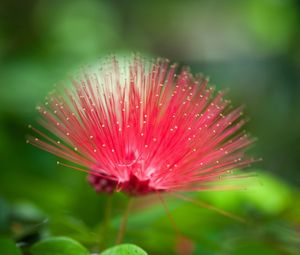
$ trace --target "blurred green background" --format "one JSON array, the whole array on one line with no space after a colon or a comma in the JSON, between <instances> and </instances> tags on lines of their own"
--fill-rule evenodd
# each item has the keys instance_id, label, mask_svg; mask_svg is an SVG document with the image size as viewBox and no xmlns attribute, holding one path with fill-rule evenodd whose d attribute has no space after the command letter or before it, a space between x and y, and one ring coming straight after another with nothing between
<instances>
[{"instance_id":1,"label":"blurred green background","mask_svg":"<svg viewBox=\"0 0 300 255\"><path fill-rule=\"evenodd\" d=\"M125 241L137 244L151 254L300 254L300 210L299 195L300 173L300 113L300 4L297 0L193 1L114 1L79 0L67 1L25 0L1 0L0 6L0 237L12 238L21 244L29 245L46 236L69 236L79 241L91 251L97 251L114 244L119 221L127 200L122 194L115 194L112 199L111 219L108 229L104 230L105 207L109 202L106 196L95 194L86 182L85 174L57 166L55 157L25 144L25 137L28 132L27 125L35 122L37 115L34 107L41 102L54 83L66 78L68 74L81 66L111 53L129 53L137 51L149 55L166 57L181 64L190 66L193 73L201 72L210 76L211 82L219 88L229 88L229 96L235 105L246 104L246 114L250 119L247 129L259 139L252 151L253 155L265 159L252 167L259 173L260 187L242 191L192 194L192 196L245 218L249 224L241 223L190 203L170 198L165 199L182 234L191 240L187 246L180 242L162 206L159 202L136 201L135 209L131 212Z\"/></svg>"}]
</instances>

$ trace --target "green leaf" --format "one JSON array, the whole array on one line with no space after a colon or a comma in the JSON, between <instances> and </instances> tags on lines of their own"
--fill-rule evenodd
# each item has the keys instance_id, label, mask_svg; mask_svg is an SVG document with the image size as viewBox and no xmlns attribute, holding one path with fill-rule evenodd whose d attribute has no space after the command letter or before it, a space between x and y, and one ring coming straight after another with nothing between
<instances>
[{"instance_id":1,"label":"green leaf","mask_svg":"<svg viewBox=\"0 0 300 255\"><path fill-rule=\"evenodd\" d=\"M263 211L270 214L277 214L281 212L287 208L292 202L291 190L284 182L280 181L274 177L265 173L259 173L259 179L262 184L262 186L255 191L251 192L244 192L245 199L254 203Z\"/></svg>"},{"instance_id":2,"label":"green leaf","mask_svg":"<svg viewBox=\"0 0 300 255\"><path fill-rule=\"evenodd\" d=\"M84 248L81 244L74 240L70 238L66 237L54 237L41 241L34 245L31 249L31 254L34 255L89 255L89 253L86 248Z\"/></svg>"},{"instance_id":3,"label":"green leaf","mask_svg":"<svg viewBox=\"0 0 300 255\"><path fill-rule=\"evenodd\" d=\"M143 250L137 246L132 244L124 244L116 246L115 246L106 250L99 255L147 255L147 253Z\"/></svg>"},{"instance_id":4,"label":"green leaf","mask_svg":"<svg viewBox=\"0 0 300 255\"><path fill-rule=\"evenodd\" d=\"M5 238L1 239L0 240L0 254L15 255L21 255L21 252L14 242L15 241L13 241L9 239L3 239Z\"/></svg>"}]
</instances>

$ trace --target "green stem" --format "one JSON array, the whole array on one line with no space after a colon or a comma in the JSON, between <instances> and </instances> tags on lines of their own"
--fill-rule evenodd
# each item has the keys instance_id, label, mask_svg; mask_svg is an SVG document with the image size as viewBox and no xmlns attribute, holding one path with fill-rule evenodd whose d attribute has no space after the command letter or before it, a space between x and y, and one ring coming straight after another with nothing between
<instances>
[{"instance_id":1,"label":"green stem","mask_svg":"<svg viewBox=\"0 0 300 255\"><path fill-rule=\"evenodd\" d=\"M108 233L110 225L111 212L112 204L112 195L108 195L106 200L106 204L105 208L104 217L103 227L101 233L102 231L102 234L100 242L100 248L103 249L105 248L106 240L107 235L108 237Z\"/></svg>"},{"instance_id":2,"label":"green stem","mask_svg":"<svg viewBox=\"0 0 300 255\"><path fill-rule=\"evenodd\" d=\"M127 206L125 210L121 221L119 230L116 241L116 244L118 244L122 243L126 229L126 227L128 219L129 212L133 202L133 198L129 198Z\"/></svg>"}]
</instances>

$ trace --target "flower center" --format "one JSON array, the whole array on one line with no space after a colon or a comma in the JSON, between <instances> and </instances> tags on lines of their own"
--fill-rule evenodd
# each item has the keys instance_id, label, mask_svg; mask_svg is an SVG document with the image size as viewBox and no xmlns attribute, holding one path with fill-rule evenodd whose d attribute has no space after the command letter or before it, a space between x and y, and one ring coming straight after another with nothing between
<instances>
[{"instance_id":1,"label":"flower center","mask_svg":"<svg viewBox=\"0 0 300 255\"><path fill-rule=\"evenodd\" d=\"M145 180L141 180L133 174L131 174L128 180L123 182L117 183L118 182L107 177L90 174L88 177L88 181L98 193L107 193L111 194L115 192L116 191L121 191L130 196L140 196L155 192L156 191L161 191L163 190L153 188L149 185L150 181L149 179Z\"/></svg>"},{"instance_id":2,"label":"flower center","mask_svg":"<svg viewBox=\"0 0 300 255\"><path fill-rule=\"evenodd\" d=\"M127 152L122 162L116 164L122 174L122 177L110 176L103 174L100 176L90 174L88 178L89 183L94 187L97 192L113 193L115 191L121 191L131 196L137 196L146 195L154 192L163 190L153 187L150 183L150 179L155 169L154 167L145 167L145 158L140 156L137 150L132 149ZM100 169L100 166L97 166L93 169L96 171Z\"/></svg>"},{"instance_id":3,"label":"flower center","mask_svg":"<svg viewBox=\"0 0 300 255\"><path fill-rule=\"evenodd\" d=\"M107 193L111 194L116 191L121 191L131 196L140 196L155 192L156 191L162 191L149 186L149 179L147 180L141 180L137 178L134 174L131 174L128 180L124 182L122 182L118 184L117 181L101 176L94 175L90 174L88 177L88 182L93 186L96 191L97 192L102 193Z\"/></svg>"},{"instance_id":4,"label":"flower center","mask_svg":"<svg viewBox=\"0 0 300 255\"><path fill-rule=\"evenodd\" d=\"M129 180L125 182L119 184L119 186L120 190L129 195L134 196L146 195L148 194L156 191L156 189L149 186L150 179L145 180L141 180L137 178L134 174L131 174Z\"/></svg>"}]
</instances>

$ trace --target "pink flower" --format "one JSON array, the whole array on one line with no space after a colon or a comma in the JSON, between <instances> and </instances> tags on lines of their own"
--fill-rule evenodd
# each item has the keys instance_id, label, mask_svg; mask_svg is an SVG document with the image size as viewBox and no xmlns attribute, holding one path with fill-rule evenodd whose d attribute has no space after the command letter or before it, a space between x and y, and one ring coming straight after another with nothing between
<instances>
[{"instance_id":1,"label":"pink flower","mask_svg":"<svg viewBox=\"0 0 300 255\"><path fill-rule=\"evenodd\" d=\"M97 191L111 193L116 190L132 195L143 195L158 191L188 191L230 188L235 186L225 186L219 183L220 178L229 179L245 177L234 170L247 166L255 160L245 156L245 149L254 141L240 130L246 121L241 118L242 113L241 108L231 109L229 101L223 99L224 93L215 91L202 76L194 76L185 69L176 75L176 65L169 65L168 61L160 59L152 62L137 56L129 60L120 61L113 57L105 61L97 68L85 70L80 78L72 79L72 87L64 86L64 90L52 92L43 106L38 107L41 117L40 123L43 128L32 128L38 137L29 137L28 142L74 164L66 166L87 172L89 181ZM59 162L62 166L67 164Z\"/></svg>"}]
</instances>

